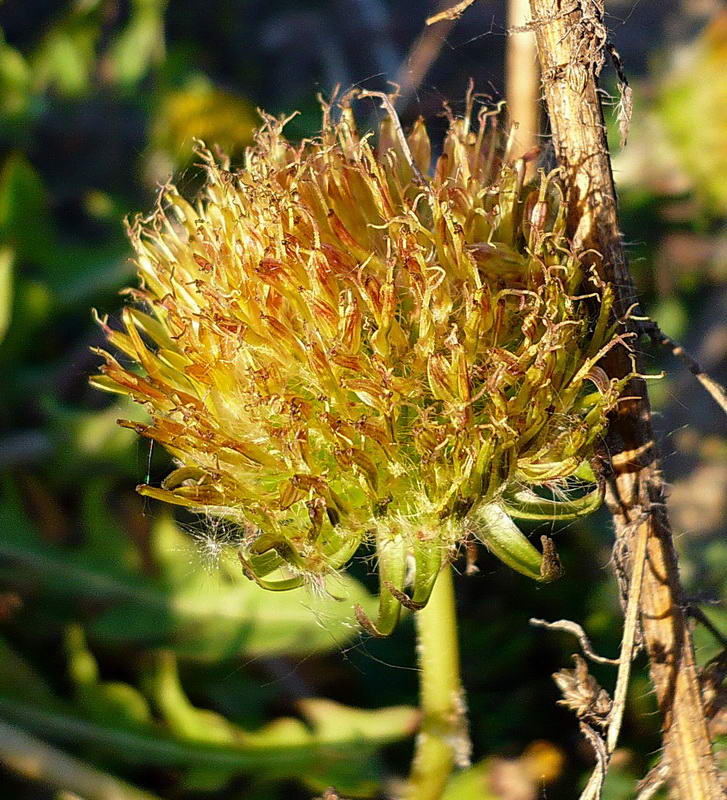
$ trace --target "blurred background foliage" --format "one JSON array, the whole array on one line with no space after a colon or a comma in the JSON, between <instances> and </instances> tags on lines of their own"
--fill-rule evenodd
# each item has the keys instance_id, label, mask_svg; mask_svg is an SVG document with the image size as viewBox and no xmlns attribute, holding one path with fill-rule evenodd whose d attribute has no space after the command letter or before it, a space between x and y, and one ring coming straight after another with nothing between
<instances>
[{"instance_id":1,"label":"blurred background foliage","mask_svg":"<svg viewBox=\"0 0 727 800\"><path fill-rule=\"evenodd\" d=\"M188 193L198 184L192 142L201 137L239 159L258 120L257 105L273 113L301 111L288 127L293 137L313 134L320 119L315 94L358 85L379 89L406 73L412 48L435 4L400 0L173 0L5 0L0 6L0 758L0 795L10 798L171 798L182 800L308 798L332 785L349 798L385 796L405 774L417 722L413 635L405 624L390 641L372 641L358 632L351 617L351 599L370 605L372 585L365 562L331 584L327 595L265 593L243 578L234 557L193 518L178 517L134 494L135 483L165 474L167 457L114 423L144 413L88 389L87 378L97 359L88 349L101 341L88 308L115 316L122 302L117 293L133 277L122 219L154 204L155 187L173 174ZM615 159L625 234L644 305L668 333L682 339L723 384L727 374L727 16L712 0L670 0L657 4L608 2L609 22L636 92L631 142ZM580 619L604 654L616 653L621 630L617 591L608 567L611 530L605 512L558 533L567 576L555 585L535 586L482 554L478 576L458 579L465 684L468 688L476 765L453 779L446 800L572 798L587 776L591 757L570 714L559 706L550 674L566 665L576 645L567 636L529 628L528 617ZM666 365L670 373L653 390L671 494L670 502L689 593L718 627L727 631L726 430L715 406L675 364L652 359L653 372ZM502 92L505 31L503 0L478 3L436 43L439 56L400 110L406 123L420 114L435 120L447 98L458 111L470 76L496 100ZM606 789L605 800L625 800L659 754L659 726L642 656L632 685L623 741ZM720 651L715 637L698 627L698 655L703 664ZM593 668L606 687L613 683L610 667ZM40 782L29 779L39 764L53 765ZM718 714L714 733L724 737L727 724Z\"/></svg>"}]
</instances>

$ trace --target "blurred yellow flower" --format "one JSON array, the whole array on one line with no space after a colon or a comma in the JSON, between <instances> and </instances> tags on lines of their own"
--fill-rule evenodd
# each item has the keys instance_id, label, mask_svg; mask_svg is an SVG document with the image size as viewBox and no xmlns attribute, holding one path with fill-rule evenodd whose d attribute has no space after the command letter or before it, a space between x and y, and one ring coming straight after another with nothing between
<instances>
[{"instance_id":1,"label":"blurred yellow flower","mask_svg":"<svg viewBox=\"0 0 727 800\"><path fill-rule=\"evenodd\" d=\"M253 136L258 119L254 109L244 98L214 85L205 78L199 76L184 87L170 91L162 100L152 123L150 145L153 154L163 153L169 165L187 165L193 156L195 139L212 142L228 154L240 152L253 141Z\"/></svg>"}]
</instances>

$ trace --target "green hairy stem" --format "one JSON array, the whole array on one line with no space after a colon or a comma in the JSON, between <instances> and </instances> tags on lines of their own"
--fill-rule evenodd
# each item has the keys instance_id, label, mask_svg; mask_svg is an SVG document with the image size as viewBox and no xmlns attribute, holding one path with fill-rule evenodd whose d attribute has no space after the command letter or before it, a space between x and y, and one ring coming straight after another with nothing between
<instances>
[{"instance_id":1,"label":"green hairy stem","mask_svg":"<svg viewBox=\"0 0 727 800\"><path fill-rule=\"evenodd\" d=\"M410 777L404 800L439 800L454 767L466 765L469 760L470 745L467 730L465 703L459 673L459 656L455 601L451 568L447 564L438 575L429 603L415 615L418 647L418 659L420 671L420 702L423 716Z\"/></svg>"}]
</instances>

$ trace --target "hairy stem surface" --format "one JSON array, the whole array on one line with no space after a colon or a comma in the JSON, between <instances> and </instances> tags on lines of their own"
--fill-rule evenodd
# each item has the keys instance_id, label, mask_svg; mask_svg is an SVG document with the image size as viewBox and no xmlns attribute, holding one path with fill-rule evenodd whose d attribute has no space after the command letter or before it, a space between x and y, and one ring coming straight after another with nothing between
<instances>
[{"instance_id":1,"label":"hairy stem surface","mask_svg":"<svg viewBox=\"0 0 727 800\"><path fill-rule=\"evenodd\" d=\"M440 573L428 604L415 616L420 676L420 701L423 717L410 777L405 796L406 800L439 800L454 766L466 764L469 758L469 744L463 694L459 673L459 656L455 600L451 567L447 564Z\"/></svg>"}]
</instances>

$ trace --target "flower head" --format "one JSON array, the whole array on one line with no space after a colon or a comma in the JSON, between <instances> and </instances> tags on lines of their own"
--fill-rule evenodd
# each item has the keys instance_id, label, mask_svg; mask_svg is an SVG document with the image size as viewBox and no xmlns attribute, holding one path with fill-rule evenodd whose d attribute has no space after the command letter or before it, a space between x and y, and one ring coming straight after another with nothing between
<instances>
[{"instance_id":1,"label":"flower head","mask_svg":"<svg viewBox=\"0 0 727 800\"><path fill-rule=\"evenodd\" d=\"M240 524L240 551L246 574L267 588L286 589L343 567L365 541L375 547L381 580L380 613L370 630L387 634L394 626L402 604L417 608L426 602L440 568L463 542L475 535L506 563L538 580L555 577L555 560L548 546L544 560L512 520L572 517L596 508L601 498L589 462L623 385L609 380L596 363L619 338L611 321L611 288L599 284L590 295L578 294L587 277L564 237L564 207L555 174L525 185L523 164L506 162L493 112L452 120L432 171L430 139L421 120L405 138L394 114L382 124L377 146L357 132L350 107L344 103L337 123L326 106L321 136L296 146L284 138L284 123L268 117L239 172L200 149L208 179L194 205L169 185L162 190L156 212L130 227L142 288L128 291L136 302L123 310L123 330L106 329L110 343L132 362L128 367L107 352L96 386L130 396L149 410L150 424L121 422L165 446L179 465L159 486L140 486L140 493Z\"/></svg>"}]
</instances>

